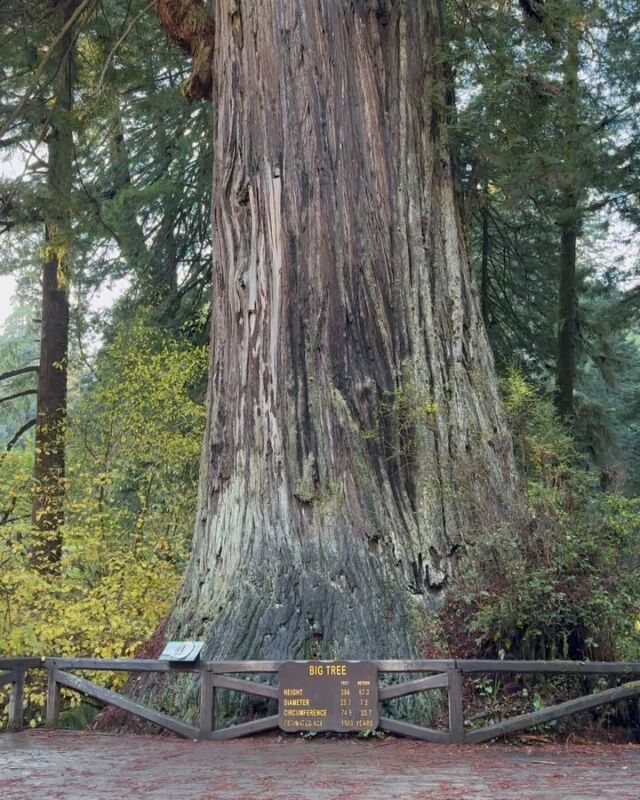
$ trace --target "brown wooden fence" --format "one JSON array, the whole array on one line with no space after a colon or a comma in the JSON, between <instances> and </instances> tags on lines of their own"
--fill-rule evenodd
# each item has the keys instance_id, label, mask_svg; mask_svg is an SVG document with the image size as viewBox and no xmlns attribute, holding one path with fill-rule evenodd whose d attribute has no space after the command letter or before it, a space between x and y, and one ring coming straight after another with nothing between
<instances>
[{"instance_id":1,"label":"brown wooden fence","mask_svg":"<svg viewBox=\"0 0 640 800\"><path fill-rule=\"evenodd\" d=\"M425 676L379 686L380 702L436 689L448 689L449 730L437 730L384 716L380 717L379 728L391 733L439 743L474 744L520 731L609 703L640 697L640 662L503 661L449 659L445 660L391 660L373 661L380 675L397 675L423 672ZM260 674L277 674L281 661L231 661L201 662L183 665L160 660L65 658L0 658L0 686L10 684L9 727L14 730L22 729L25 676L27 671L34 668L48 670L46 723L51 729L58 726L61 686L132 713L154 724L188 738L218 740L235 738L277 728L279 719L277 714L231 726L215 728L217 690L230 690L278 701L278 686L244 677ZM614 687L472 730L465 729L463 686L464 675L481 674L524 674L605 675L637 678ZM137 703L121 694L107 689L73 673L73 670L181 673L197 673L200 681L200 718L198 727Z\"/></svg>"}]
</instances>

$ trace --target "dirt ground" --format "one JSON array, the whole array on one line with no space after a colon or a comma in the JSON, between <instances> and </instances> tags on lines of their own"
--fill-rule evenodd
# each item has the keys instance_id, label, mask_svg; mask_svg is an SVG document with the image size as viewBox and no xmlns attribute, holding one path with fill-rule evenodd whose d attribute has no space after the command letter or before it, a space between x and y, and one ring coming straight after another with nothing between
<instances>
[{"instance_id":1,"label":"dirt ground","mask_svg":"<svg viewBox=\"0 0 640 800\"><path fill-rule=\"evenodd\" d=\"M0 799L21 800L37 797L49 800L219 800L257 798L264 800L353 800L359 798L370 800L545 800L640 800L640 746L627 745L555 745L528 747L502 744L483 746L444 746L391 738L385 740L258 738L216 743L186 741L174 738L55 732L28 732L0 735Z\"/></svg>"}]
</instances>

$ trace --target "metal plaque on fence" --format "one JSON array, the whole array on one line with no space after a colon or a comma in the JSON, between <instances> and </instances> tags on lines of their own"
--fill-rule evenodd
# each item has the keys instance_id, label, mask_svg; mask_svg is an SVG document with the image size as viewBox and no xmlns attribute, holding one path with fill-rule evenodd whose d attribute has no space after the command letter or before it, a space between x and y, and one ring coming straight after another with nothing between
<instances>
[{"instance_id":1,"label":"metal plaque on fence","mask_svg":"<svg viewBox=\"0 0 640 800\"><path fill-rule=\"evenodd\" d=\"M279 669L279 727L286 732L319 731L349 732L375 730L378 724L378 675L376 665L366 661L296 661L283 663Z\"/></svg>"},{"instance_id":2,"label":"metal plaque on fence","mask_svg":"<svg viewBox=\"0 0 640 800\"><path fill-rule=\"evenodd\" d=\"M195 662L199 657L201 651L204 645L203 641L171 641L166 644L164 649L158 659L165 661L188 662Z\"/></svg>"}]
</instances>

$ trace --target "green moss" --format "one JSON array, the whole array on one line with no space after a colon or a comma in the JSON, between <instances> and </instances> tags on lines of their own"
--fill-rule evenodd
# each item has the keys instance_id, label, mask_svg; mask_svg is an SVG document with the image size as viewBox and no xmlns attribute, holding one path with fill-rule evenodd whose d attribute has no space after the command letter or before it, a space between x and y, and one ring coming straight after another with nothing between
<instances>
[{"instance_id":1,"label":"green moss","mask_svg":"<svg viewBox=\"0 0 640 800\"><path fill-rule=\"evenodd\" d=\"M315 459L310 456L306 460L303 469L303 474L297 482L294 491L294 496L304 503L311 503L317 498L316 475Z\"/></svg>"},{"instance_id":2,"label":"green moss","mask_svg":"<svg viewBox=\"0 0 640 800\"><path fill-rule=\"evenodd\" d=\"M376 427L372 429L360 429L360 437L366 441L377 440L383 445L388 457L397 457L410 454L416 450L427 431L434 429L438 406L430 394L412 380L408 380L392 391L385 392L376 409Z\"/></svg>"},{"instance_id":3,"label":"green moss","mask_svg":"<svg viewBox=\"0 0 640 800\"><path fill-rule=\"evenodd\" d=\"M319 484L316 469L315 459L311 456L306 459L303 469L303 473L296 483L294 490L294 496L301 502L308 504L315 504L322 513L327 513L338 508L343 496L343 492L341 484L335 481L329 481L323 490Z\"/></svg>"}]
</instances>

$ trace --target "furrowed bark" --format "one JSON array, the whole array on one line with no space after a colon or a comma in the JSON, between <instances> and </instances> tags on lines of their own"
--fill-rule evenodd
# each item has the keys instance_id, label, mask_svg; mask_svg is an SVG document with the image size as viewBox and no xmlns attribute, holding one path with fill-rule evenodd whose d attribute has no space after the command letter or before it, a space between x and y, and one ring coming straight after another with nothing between
<instances>
[{"instance_id":1,"label":"furrowed bark","mask_svg":"<svg viewBox=\"0 0 640 800\"><path fill-rule=\"evenodd\" d=\"M510 438L502 414L490 351L464 246L448 155L439 124L445 89L440 48L440 6L432 0L365 1L267 0L257 3L216 1L212 96L215 106L213 220L214 270L210 380L198 513L191 560L169 624L169 637L206 639L205 658L408 657L418 654L424 616L437 605L455 571L460 552L510 518L517 493Z\"/></svg>"}]
</instances>

